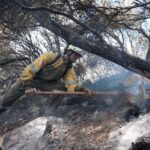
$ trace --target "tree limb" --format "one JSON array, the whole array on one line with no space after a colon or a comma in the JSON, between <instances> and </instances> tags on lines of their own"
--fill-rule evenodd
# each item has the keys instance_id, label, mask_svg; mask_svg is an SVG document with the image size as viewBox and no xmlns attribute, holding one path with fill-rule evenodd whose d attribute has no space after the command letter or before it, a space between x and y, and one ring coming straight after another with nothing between
<instances>
[{"instance_id":1,"label":"tree limb","mask_svg":"<svg viewBox=\"0 0 150 150\"><path fill-rule=\"evenodd\" d=\"M4 66L9 64L12 63L19 61L30 60L27 58L8 58L10 59L1 60L0 62L0 66Z\"/></svg>"}]
</instances>

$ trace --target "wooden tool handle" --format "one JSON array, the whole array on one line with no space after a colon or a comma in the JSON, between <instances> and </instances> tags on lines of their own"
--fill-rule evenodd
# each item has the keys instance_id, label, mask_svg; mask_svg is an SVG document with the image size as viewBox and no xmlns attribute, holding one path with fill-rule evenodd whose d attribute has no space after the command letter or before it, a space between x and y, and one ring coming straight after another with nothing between
<instances>
[{"instance_id":1,"label":"wooden tool handle","mask_svg":"<svg viewBox=\"0 0 150 150\"><path fill-rule=\"evenodd\" d=\"M90 95L86 92L70 92L58 91L54 92L46 91L36 91L35 94L48 95ZM92 95L116 95L120 94L116 91L112 91L114 92L92 92Z\"/></svg>"}]
</instances>

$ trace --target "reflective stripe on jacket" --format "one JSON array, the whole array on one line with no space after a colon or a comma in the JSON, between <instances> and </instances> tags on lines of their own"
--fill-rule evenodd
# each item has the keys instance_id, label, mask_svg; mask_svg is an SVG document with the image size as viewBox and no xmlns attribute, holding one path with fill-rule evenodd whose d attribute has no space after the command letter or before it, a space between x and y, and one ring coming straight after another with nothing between
<instances>
[{"instance_id":1,"label":"reflective stripe on jacket","mask_svg":"<svg viewBox=\"0 0 150 150\"><path fill-rule=\"evenodd\" d=\"M51 81L58 80L62 78L65 83L65 85L68 91L74 91L74 89L76 86L76 76L73 68L68 67L68 60L66 57L62 56L61 55L58 59L56 58L57 56L56 54L51 52L49 52L42 54L42 55L29 65L26 67L20 77L23 82L27 82L32 80L32 79L37 77L39 79L46 81ZM57 59L56 61L54 60ZM52 63L53 62L55 63Z\"/></svg>"}]
</instances>

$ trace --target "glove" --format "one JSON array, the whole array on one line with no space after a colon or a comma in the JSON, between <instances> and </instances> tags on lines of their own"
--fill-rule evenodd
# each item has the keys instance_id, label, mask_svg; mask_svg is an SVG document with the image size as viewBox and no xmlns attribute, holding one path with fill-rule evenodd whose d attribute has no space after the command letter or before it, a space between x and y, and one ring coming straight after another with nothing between
<instances>
[{"instance_id":1,"label":"glove","mask_svg":"<svg viewBox=\"0 0 150 150\"><path fill-rule=\"evenodd\" d=\"M76 92L85 92L90 96L92 96L92 94L91 90L85 87L76 86L75 89Z\"/></svg>"},{"instance_id":2,"label":"glove","mask_svg":"<svg viewBox=\"0 0 150 150\"><path fill-rule=\"evenodd\" d=\"M36 89L34 88L30 88L25 90L25 95L30 96L34 96L36 91Z\"/></svg>"},{"instance_id":3,"label":"glove","mask_svg":"<svg viewBox=\"0 0 150 150\"><path fill-rule=\"evenodd\" d=\"M29 81L24 81L23 83L22 81L22 86L25 91L25 95L30 96L34 96L36 91L36 89L31 86L31 82Z\"/></svg>"}]
</instances>

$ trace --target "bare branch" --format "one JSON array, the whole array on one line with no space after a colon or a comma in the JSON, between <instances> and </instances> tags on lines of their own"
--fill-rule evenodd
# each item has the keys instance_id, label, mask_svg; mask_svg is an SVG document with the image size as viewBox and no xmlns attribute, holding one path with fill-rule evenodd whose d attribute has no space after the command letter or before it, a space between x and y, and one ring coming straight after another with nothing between
<instances>
[{"instance_id":1,"label":"bare branch","mask_svg":"<svg viewBox=\"0 0 150 150\"><path fill-rule=\"evenodd\" d=\"M5 60L1 60L0 62L0 66L4 66L9 64L12 63L20 61L28 60L30 59L23 57L25 58L10 58Z\"/></svg>"},{"instance_id":2,"label":"bare branch","mask_svg":"<svg viewBox=\"0 0 150 150\"><path fill-rule=\"evenodd\" d=\"M22 10L33 11L47 11L56 15L61 15L66 17L72 20L79 25L92 33L96 36L101 40L103 40L101 36L102 35L98 35L100 34L98 33L94 30L90 28L84 24L80 22L80 21L76 19L72 16L66 13L61 12L56 10L45 7L39 6L41 7L30 7L26 6L21 3L20 3L15 0L11 0L11 2L13 2L19 6L19 8L20 6Z\"/></svg>"}]
</instances>

